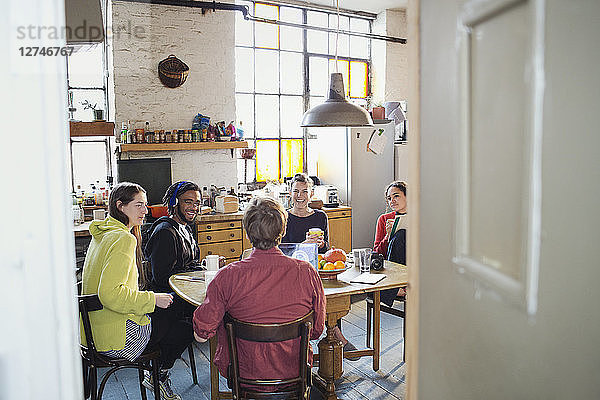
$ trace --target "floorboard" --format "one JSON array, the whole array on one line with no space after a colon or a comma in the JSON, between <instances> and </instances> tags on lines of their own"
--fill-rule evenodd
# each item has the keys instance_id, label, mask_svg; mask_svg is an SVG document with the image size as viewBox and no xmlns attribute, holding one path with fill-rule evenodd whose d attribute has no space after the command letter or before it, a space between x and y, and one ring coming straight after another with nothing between
<instances>
[{"instance_id":1,"label":"floorboard","mask_svg":"<svg viewBox=\"0 0 600 400\"><path fill-rule=\"evenodd\" d=\"M372 371L372 357L364 357L357 361L343 360L344 375L336 383L338 398L346 400L362 400L405 399L405 365L402 360L404 348L403 329L402 331L403 319L382 312L381 317L381 348L380 371ZM187 350L183 353L182 358L177 361L171 371L172 387L185 400L208 400L210 396L209 363L209 352L208 343L194 343L194 351L199 385L193 385ZM107 383L103 397L104 400L134 400L141 399L137 374L136 370L119 370ZM365 301L359 300L352 304L351 312L342 320L342 329L346 337L358 348L364 348L366 344L366 310ZM319 400L323 398L316 388L312 388L311 400ZM220 386L223 391L227 389L226 380L221 377ZM147 390L149 400L154 398L152 392ZM313 350L318 351L314 341ZM99 376L104 373L101 369ZM316 367L312 370L316 373Z\"/></svg>"}]
</instances>

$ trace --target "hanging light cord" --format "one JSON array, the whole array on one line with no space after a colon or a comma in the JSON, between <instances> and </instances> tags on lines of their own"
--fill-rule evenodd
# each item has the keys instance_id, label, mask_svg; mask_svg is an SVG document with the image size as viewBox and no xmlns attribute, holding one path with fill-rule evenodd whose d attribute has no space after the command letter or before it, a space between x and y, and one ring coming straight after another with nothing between
<instances>
[{"instance_id":1,"label":"hanging light cord","mask_svg":"<svg viewBox=\"0 0 600 400\"><path fill-rule=\"evenodd\" d=\"M338 69L338 44L340 25L340 17L339 4L339 0L336 0L337 23L337 26L335 40L335 73L339 72Z\"/></svg>"}]
</instances>

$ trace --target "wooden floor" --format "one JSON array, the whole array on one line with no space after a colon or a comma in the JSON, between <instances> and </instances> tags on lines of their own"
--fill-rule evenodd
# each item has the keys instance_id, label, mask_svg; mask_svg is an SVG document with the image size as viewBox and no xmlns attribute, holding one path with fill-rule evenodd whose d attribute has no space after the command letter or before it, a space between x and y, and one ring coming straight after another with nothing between
<instances>
[{"instance_id":1,"label":"wooden floor","mask_svg":"<svg viewBox=\"0 0 600 400\"><path fill-rule=\"evenodd\" d=\"M382 342L381 348L380 371L372 371L372 357L364 357L357 361L344 360L344 374L336 384L339 399L405 399L405 365L402 360L403 356L403 334L402 329L403 319L382 312L381 316ZM210 400L209 364L208 359L208 343L195 343L195 357L199 383L193 386L187 351L183 353L183 359L179 359L171 371L172 387L185 400ZM103 396L103 400L141 399L136 370L121 370L110 378ZM366 331L366 301L358 301L352 305L351 312L343 319L342 329L346 337L359 349L365 347ZM315 387L311 391L311 399L317 400L322 398ZM221 389L226 390L226 381L221 377ZM313 350L317 352L316 342L313 342ZM152 393L148 391L148 399L153 399Z\"/></svg>"}]
</instances>

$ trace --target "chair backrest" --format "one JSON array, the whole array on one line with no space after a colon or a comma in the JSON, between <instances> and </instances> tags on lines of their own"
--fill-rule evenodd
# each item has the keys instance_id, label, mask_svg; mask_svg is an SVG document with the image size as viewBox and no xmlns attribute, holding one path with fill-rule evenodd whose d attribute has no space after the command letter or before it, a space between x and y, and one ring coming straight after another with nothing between
<instances>
[{"instance_id":1,"label":"chair backrest","mask_svg":"<svg viewBox=\"0 0 600 400\"><path fill-rule=\"evenodd\" d=\"M227 335L230 357L230 364L228 374L228 383L232 390L234 399L251 398L297 398L302 399L307 398L311 382L310 367L308 360L309 339L313 321L313 313L312 309L309 313L295 320L283 323L273 323L263 324L239 321L226 313L224 320ZM300 338L300 345L298 361L298 376L290 379L271 379L271 377L265 377L266 379L253 380L240 377L239 372L239 364L236 338L254 342L279 342L299 338ZM241 388L240 384L246 385Z\"/></svg>"},{"instance_id":2,"label":"chair backrest","mask_svg":"<svg viewBox=\"0 0 600 400\"><path fill-rule=\"evenodd\" d=\"M96 348L93 339L91 325L89 317L89 312L94 311L101 310L103 306L97 294L88 294L86 295L77 295L78 299L79 309L84 331L86 341L86 345L81 345L83 350L88 350L91 354L87 355L94 357L96 354Z\"/></svg>"}]
</instances>

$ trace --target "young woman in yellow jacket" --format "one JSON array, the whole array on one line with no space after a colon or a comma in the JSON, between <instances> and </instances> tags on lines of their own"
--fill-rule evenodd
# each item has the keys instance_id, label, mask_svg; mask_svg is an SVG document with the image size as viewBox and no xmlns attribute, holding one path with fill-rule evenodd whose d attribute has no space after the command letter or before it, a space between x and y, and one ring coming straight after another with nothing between
<instances>
[{"instance_id":1,"label":"young woman in yellow jacket","mask_svg":"<svg viewBox=\"0 0 600 400\"><path fill-rule=\"evenodd\" d=\"M104 309L90 313L92 332L98 351L112 357L124 357L134 361L148 347L159 347L161 351L160 381L161 395L162 399L181 400L180 396L172 392L168 371L190 342L191 328L184 323L168 325L153 323L147 314L152 313L156 307L165 308L169 307L173 300L172 295L167 293L155 293L151 291L140 291L138 287L138 269L141 263L141 240L139 229L148 211L146 193L142 187L133 183L124 182L115 186L109 197L109 215L104 221L93 221L89 228L92 238L83 267L82 286L82 294L98 294ZM143 384L153 390L151 378L148 374Z\"/></svg>"}]
</instances>

